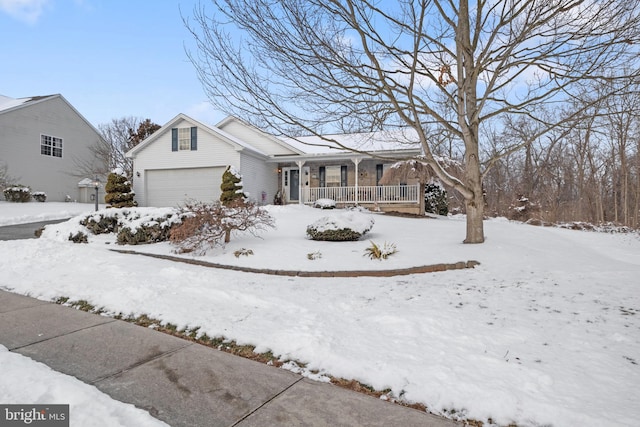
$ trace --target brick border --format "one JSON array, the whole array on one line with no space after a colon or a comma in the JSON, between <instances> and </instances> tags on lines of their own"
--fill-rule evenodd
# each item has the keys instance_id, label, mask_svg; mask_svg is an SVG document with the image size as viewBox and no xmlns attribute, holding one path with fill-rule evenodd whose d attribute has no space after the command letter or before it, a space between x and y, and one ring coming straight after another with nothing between
<instances>
[{"instance_id":1,"label":"brick border","mask_svg":"<svg viewBox=\"0 0 640 427\"><path fill-rule=\"evenodd\" d=\"M473 268L481 263L474 260L455 262L457 263L445 263L399 269L383 270L360 270L320 271L305 271L262 269L227 265L186 258L182 258L168 255L154 254L140 252L129 250L109 249L112 251L126 254L139 255L200 266L252 273L294 277L323 277L327 278L338 277L388 277L415 274L430 273Z\"/></svg>"}]
</instances>

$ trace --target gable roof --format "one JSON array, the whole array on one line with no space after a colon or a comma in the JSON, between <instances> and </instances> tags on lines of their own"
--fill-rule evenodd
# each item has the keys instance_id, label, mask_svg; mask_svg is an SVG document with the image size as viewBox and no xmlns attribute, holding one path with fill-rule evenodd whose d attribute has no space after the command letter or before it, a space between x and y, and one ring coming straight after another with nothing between
<instances>
[{"instance_id":1,"label":"gable roof","mask_svg":"<svg viewBox=\"0 0 640 427\"><path fill-rule=\"evenodd\" d=\"M43 99L53 98L60 95L55 95L39 96L19 98L13 98L1 95L0 96L0 114L7 112L11 110L23 107L27 104L31 103L32 104L38 101L45 100Z\"/></svg>"},{"instance_id":2,"label":"gable roof","mask_svg":"<svg viewBox=\"0 0 640 427\"><path fill-rule=\"evenodd\" d=\"M342 158L346 156L353 156L366 157L368 153L392 156L405 156L420 154L422 150L417 138L403 130L366 133L342 134L319 136L308 136L292 138L278 138L251 125L234 116L227 117L214 126L207 125L184 114L180 113L146 139L125 154L129 158L134 158L140 152L174 127L179 121L186 121L210 133L219 137L238 151L244 151L264 158L269 162L280 161ZM221 129L232 121L247 127L295 154L279 154L267 153L245 141ZM342 148L339 144L352 148L363 153L356 152Z\"/></svg>"},{"instance_id":3,"label":"gable roof","mask_svg":"<svg viewBox=\"0 0 640 427\"><path fill-rule=\"evenodd\" d=\"M264 157L269 157L269 155L234 136L216 127L209 126L184 114L180 113L146 139L126 153L126 157L133 158L138 153L158 139L172 128L177 122L184 120L208 132L221 138L235 149L239 151L245 151Z\"/></svg>"},{"instance_id":4,"label":"gable roof","mask_svg":"<svg viewBox=\"0 0 640 427\"><path fill-rule=\"evenodd\" d=\"M101 139L102 137L99 131L60 94L51 94L53 95L38 96L19 98L11 98L6 96L0 95L0 114L2 114L22 108L26 108L39 103L58 98L63 102L91 128Z\"/></svg>"},{"instance_id":5,"label":"gable roof","mask_svg":"<svg viewBox=\"0 0 640 427\"><path fill-rule=\"evenodd\" d=\"M297 147L293 146L289 144L284 140L276 137L275 136L265 132L258 128L234 116L230 115L225 118L214 126L218 128L222 128L226 125L232 122L238 123L246 127L251 129L257 133L263 136L276 144L294 153L299 154L306 154L305 151L301 150Z\"/></svg>"}]
</instances>

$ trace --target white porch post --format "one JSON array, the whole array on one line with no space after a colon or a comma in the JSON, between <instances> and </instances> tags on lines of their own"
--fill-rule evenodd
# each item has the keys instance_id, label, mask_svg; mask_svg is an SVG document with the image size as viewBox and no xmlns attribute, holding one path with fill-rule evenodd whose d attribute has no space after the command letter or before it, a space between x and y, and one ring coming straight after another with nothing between
<instances>
[{"instance_id":1,"label":"white porch post","mask_svg":"<svg viewBox=\"0 0 640 427\"><path fill-rule=\"evenodd\" d=\"M303 183L303 173L302 168L305 162L304 160L297 160L296 163L298 167L298 176L299 194L298 198L299 200L299 204L304 204Z\"/></svg>"},{"instance_id":2,"label":"white porch post","mask_svg":"<svg viewBox=\"0 0 640 427\"><path fill-rule=\"evenodd\" d=\"M353 158L351 159L355 166L355 204L357 207L359 200L358 193L358 189L359 181L358 183L359 175L359 164L361 160L360 158Z\"/></svg>"}]
</instances>

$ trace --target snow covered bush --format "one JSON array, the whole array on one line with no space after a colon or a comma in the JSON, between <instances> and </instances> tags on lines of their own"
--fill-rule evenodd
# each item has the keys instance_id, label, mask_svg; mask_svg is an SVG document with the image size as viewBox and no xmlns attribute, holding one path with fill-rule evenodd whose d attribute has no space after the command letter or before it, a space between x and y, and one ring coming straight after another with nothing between
<instances>
[{"instance_id":1,"label":"snow covered bush","mask_svg":"<svg viewBox=\"0 0 640 427\"><path fill-rule=\"evenodd\" d=\"M383 246L378 246L375 242L371 241L371 246L365 249L365 256L369 256L370 259L379 259L377 260L387 259L391 255L395 254L397 251L396 245L392 243L385 242Z\"/></svg>"},{"instance_id":2,"label":"snow covered bush","mask_svg":"<svg viewBox=\"0 0 640 427\"><path fill-rule=\"evenodd\" d=\"M313 205L314 208L327 209L333 209L337 206L335 200L330 199L326 198L322 198L315 201Z\"/></svg>"},{"instance_id":3,"label":"snow covered bush","mask_svg":"<svg viewBox=\"0 0 640 427\"><path fill-rule=\"evenodd\" d=\"M80 224L84 226L92 233L97 235L117 232L119 219L117 215L118 211L113 211L108 214L102 211L95 214L91 214L80 220Z\"/></svg>"},{"instance_id":4,"label":"snow covered bush","mask_svg":"<svg viewBox=\"0 0 640 427\"><path fill-rule=\"evenodd\" d=\"M239 199L226 205L219 202L207 203L198 201L190 203L181 208L182 223L170 231L170 242L178 247L177 252L182 253L194 252L198 254L204 254L208 249L228 242L227 238L232 231L247 231L254 235L259 231L275 226L274 220L265 209L259 206L255 202Z\"/></svg>"},{"instance_id":5,"label":"snow covered bush","mask_svg":"<svg viewBox=\"0 0 640 427\"><path fill-rule=\"evenodd\" d=\"M45 202L47 197L46 193L39 191L41 192L36 192L32 193L32 198L37 201L40 202Z\"/></svg>"},{"instance_id":6,"label":"snow covered bush","mask_svg":"<svg viewBox=\"0 0 640 427\"><path fill-rule=\"evenodd\" d=\"M29 202L31 198L31 191L29 187L20 185L15 186L4 189L3 193L6 201L11 202L22 203Z\"/></svg>"},{"instance_id":7,"label":"snow covered bush","mask_svg":"<svg viewBox=\"0 0 640 427\"><path fill-rule=\"evenodd\" d=\"M165 241L169 239L170 229L181 222L180 214L176 209L170 208L163 209L147 208L119 208L99 211L86 216L80 220L80 224L94 234L117 233L117 243L133 245ZM71 235L69 240L74 241Z\"/></svg>"},{"instance_id":8,"label":"snow covered bush","mask_svg":"<svg viewBox=\"0 0 640 427\"><path fill-rule=\"evenodd\" d=\"M122 174L120 170L115 170L108 175L106 187L105 188L106 193L105 200L106 203L115 208L124 208L137 206L137 204L134 200L135 193L132 191L131 184L127 177Z\"/></svg>"},{"instance_id":9,"label":"snow covered bush","mask_svg":"<svg viewBox=\"0 0 640 427\"><path fill-rule=\"evenodd\" d=\"M329 216L321 218L307 227L306 233L312 240L333 241L353 241L358 240L372 228L375 222L371 215L357 210L349 210L333 216Z\"/></svg>"},{"instance_id":10,"label":"snow covered bush","mask_svg":"<svg viewBox=\"0 0 640 427\"><path fill-rule=\"evenodd\" d=\"M425 199L425 212L446 216L448 213L448 197L446 191L438 181L431 181L425 185L425 189L424 193Z\"/></svg>"},{"instance_id":11,"label":"snow covered bush","mask_svg":"<svg viewBox=\"0 0 640 427\"><path fill-rule=\"evenodd\" d=\"M117 238L117 243L120 244L133 245L155 243L169 240L170 232L172 225L176 224L168 218L152 218L142 223L135 227L129 226L124 226L118 231Z\"/></svg>"},{"instance_id":12,"label":"snow covered bush","mask_svg":"<svg viewBox=\"0 0 640 427\"><path fill-rule=\"evenodd\" d=\"M254 254L252 250L250 249L242 248L239 250L234 251L234 255L237 259L238 258L241 256L247 256L252 255Z\"/></svg>"},{"instance_id":13,"label":"snow covered bush","mask_svg":"<svg viewBox=\"0 0 640 427\"><path fill-rule=\"evenodd\" d=\"M521 221L525 222L539 215L540 209L540 205L531 201L527 196L519 195L515 205L510 205L509 210L508 217L510 220Z\"/></svg>"},{"instance_id":14,"label":"snow covered bush","mask_svg":"<svg viewBox=\"0 0 640 427\"><path fill-rule=\"evenodd\" d=\"M78 232L74 234L70 233L69 236L68 240L73 242L76 243L88 243L88 236L84 233L80 231L78 231Z\"/></svg>"}]
</instances>

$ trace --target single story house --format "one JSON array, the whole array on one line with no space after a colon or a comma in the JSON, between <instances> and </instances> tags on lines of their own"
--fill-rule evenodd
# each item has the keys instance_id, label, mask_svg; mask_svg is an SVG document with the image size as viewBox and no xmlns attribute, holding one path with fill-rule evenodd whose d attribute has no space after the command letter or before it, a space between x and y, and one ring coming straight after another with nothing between
<instances>
[{"instance_id":1,"label":"single story house","mask_svg":"<svg viewBox=\"0 0 640 427\"><path fill-rule=\"evenodd\" d=\"M85 181L94 177L87 175L86 170L95 167L95 171L102 171L107 168L95 155L91 147L102 139L99 133L61 94L20 98L16 99L0 95L0 166L12 180L11 184L19 184L29 186L33 192L44 192L47 196L47 201L70 201L91 202L90 198L95 196L93 192L88 192L85 187Z\"/></svg>"},{"instance_id":2,"label":"single story house","mask_svg":"<svg viewBox=\"0 0 640 427\"><path fill-rule=\"evenodd\" d=\"M417 144L391 142L391 135L373 134L331 135L328 141L315 137L280 139L266 133L232 116L228 117L214 126L209 126L180 113L148 138L126 154L133 162L133 188L139 206L176 206L191 200L213 201L219 198L222 175L227 166L234 166L242 176L243 189L251 198L264 205L278 199L285 203L313 204L316 200L326 198L335 200L339 206L360 205L374 209L420 213L424 211L424 197L418 182L403 182L382 186L379 182L386 169L399 160L417 156L422 152ZM341 149L335 142L358 149L361 153Z\"/></svg>"}]
</instances>

